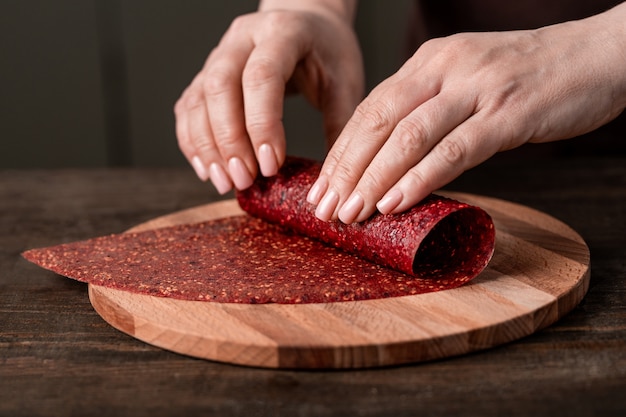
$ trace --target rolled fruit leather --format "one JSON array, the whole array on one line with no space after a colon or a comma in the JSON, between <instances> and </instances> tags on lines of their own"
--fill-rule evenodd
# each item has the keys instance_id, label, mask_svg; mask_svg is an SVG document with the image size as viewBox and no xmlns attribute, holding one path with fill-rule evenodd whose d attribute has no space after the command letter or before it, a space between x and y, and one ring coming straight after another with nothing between
<instances>
[{"instance_id":1,"label":"rolled fruit leather","mask_svg":"<svg viewBox=\"0 0 626 417\"><path fill-rule=\"evenodd\" d=\"M74 279L96 285L142 294L182 299L235 303L299 303L352 301L418 294L458 287L478 275L487 264L494 250L495 233L491 219L483 210L460 202L432 195L407 212L397 215L376 215L361 224L345 225L339 222L324 222L316 219L312 206L304 199L321 166L315 161L290 157L277 176L270 178L259 178L251 188L238 194L239 204L252 216L242 215L143 231L117 234L27 251L22 255L37 265Z\"/></svg>"},{"instance_id":2,"label":"rolled fruit leather","mask_svg":"<svg viewBox=\"0 0 626 417\"><path fill-rule=\"evenodd\" d=\"M451 282L468 281L480 273L487 265L493 254L495 245L495 229L491 218L482 208L432 194L404 213L389 215L376 214L364 222L347 225L337 221L323 222L314 215L314 207L305 200L308 191L319 174L321 166L318 162L304 158L288 157L284 165L275 177L257 179L253 186L236 194L241 208L251 215L279 225L308 237L316 239L367 260L420 278L431 279L444 279Z\"/></svg>"}]
</instances>

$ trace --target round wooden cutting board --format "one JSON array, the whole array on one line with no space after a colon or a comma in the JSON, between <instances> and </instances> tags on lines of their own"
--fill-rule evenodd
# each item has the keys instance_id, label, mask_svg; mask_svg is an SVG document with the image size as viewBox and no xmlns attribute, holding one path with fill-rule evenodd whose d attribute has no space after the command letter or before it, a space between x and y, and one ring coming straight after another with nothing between
<instances>
[{"instance_id":1,"label":"round wooden cutting board","mask_svg":"<svg viewBox=\"0 0 626 417\"><path fill-rule=\"evenodd\" d=\"M144 342L190 356L244 365L277 368L359 368L402 364L452 356L492 347L524 337L555 322L578 304L588 289L590 273L588 248L582 238L568 226L550 216L524 206L496 199L466 194L444 192L440 194L482 207L491 215L496 226L496 249L490 265L473 281L457 289L418 295L364 301L293 305L277 304L230 304L196 301L186 301L136 294L89 284L89 296L94 309L112 326ZM135 227L133 231L202 221L241 214L236 200L229 200L194 208L161 217Z\"/></svg>"}]
</instances>

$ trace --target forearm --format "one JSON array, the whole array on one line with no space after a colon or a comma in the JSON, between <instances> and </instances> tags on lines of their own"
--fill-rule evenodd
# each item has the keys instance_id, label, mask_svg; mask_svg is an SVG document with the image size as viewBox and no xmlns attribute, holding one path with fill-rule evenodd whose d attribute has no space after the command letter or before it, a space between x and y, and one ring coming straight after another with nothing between
<instances>
[{"instance_id":1,"label":"forearm","mask_svg":"<svg viewBox=\"0 0 626 417\"><path fill-rule=\"evenodd\" d=\"M261 0L259 6L259 11L280 10L306 10L324 13L332 13L333 15L351 23L353 22L356 14L357 0L300 0L296 1L290 0Z\"/></svg>"},{"instance_id":2,"label":"forearm","mask_svg":"<svg viewBox=\"0 0 626 417\"><path fill-rule=\"evenodd\" d=\"M598 44L599 58L604 59L607 64L606 68L608 76L612 78L614 82L614 95L615 105L618 106L618 111L626 108L626 2L624 2L605 12L588 19L590 23L595 24L598 35Z\"/></svg>"},{"instance_id":3,"label":"forearm","mask_svg":"<svg viewBox=\"0 0 626 417\"><path fill-rule=\"evenodd\" d=\"M545 73L544 77L553 90L550 94L553 109L566 103L564 114L576 113L576 109L587 108L583 118L572 118L558 129L533 135L531 142L544 142L563 139L579 135L595 129L609 122L626 109L626 1L609 10L580 20L570 21L540 28L532 32L537 42L535 56L545 62L544 66L539 66L537 70ZM567 101L559 103L565 96ZM578 122L585 120L584 125Z\"/></svg>"}]
</instances>

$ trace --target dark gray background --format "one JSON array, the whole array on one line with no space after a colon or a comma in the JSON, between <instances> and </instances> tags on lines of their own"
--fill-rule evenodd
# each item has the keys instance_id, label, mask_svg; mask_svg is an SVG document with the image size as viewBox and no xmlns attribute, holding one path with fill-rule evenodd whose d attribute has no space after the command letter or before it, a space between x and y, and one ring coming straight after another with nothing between
<instances>
[{"instance_id":1,"label":"dark gray background","mask_svg":"<svg viewBox=\"0 0 626 417\"><path fill-rule=\"evenodd\" d=\"M169 166L186 164L177 147L174 129L173 104L200 68L211 48L216 44L234 17L256 9L257 0L218 1L126 0L3 0L0 4L0 45L2 90L0 94L0 127L2 131L0 150L0 168L38 168L101 166ZM356 25L364 52L369 87L392 73L403 62L407 19L410 0L395 1L390 6L388 2L362 1L359 9ZM324 151L321 118L302 98L290 98L286 106L285 122L290 153L321 158Z\"/></svg>"},{"instance_id":2,"label":"dark gray background","mask_svg":"<svg viewBox=\"0 0 626 417\"><path fill-rule=\"evenodd\" d=\"M0 130L0 168L39 168L129 166L185 166L186 162L177 147L174 129L173 105L235 16L256 10L257 0L210 1L205 0L0 0ZM592 4L581 0L562 0L556 13L550 13L551 8L525 3L530 20L525 20L506 4L496 9L490 1L452 2L422 2L438 10L423 9L415 14L415 0L363 1L359 5L355 26L363 49L368 89L393 73L407 57L409 27L424 29L431 36L439 36L459 30L485 30L485 22L505 22L496 28L503 30L535 27L564 20L581 18L605 9L618 0L607 0ZM612 123L578 139L539 145L529 145L497 155L495 159L523 157L530 161L543 157L557 157L626 154L626 112ZM290 154L322 159L325 152L320 115L301 98L292 97L287 100L284 117ZM477 6L473 12L465 11L461 4Z\"/></svg>"}]
</instances>

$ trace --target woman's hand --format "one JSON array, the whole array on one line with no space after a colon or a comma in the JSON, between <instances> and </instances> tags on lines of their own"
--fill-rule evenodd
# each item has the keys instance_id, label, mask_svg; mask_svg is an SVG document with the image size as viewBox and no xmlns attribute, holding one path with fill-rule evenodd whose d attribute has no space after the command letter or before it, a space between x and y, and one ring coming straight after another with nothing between
<instances>
[{"instance_id":1,"label":"woman's hand","mask_svg":"<svg viewBox=\"0 0 626 417\"><path fill-rule=\"evenodd\" d=\"M408 209L431 192L445 185L466 170L480 163L499 151L510 149L528 142L544 142L573 137L590 131L615 118L626 107L626 38L624 4L607 13L583 20L561 24L536 30L494 33L466 33L426 42L398 72L383 82L361 103L330 151L317 181L309 192L308 201L317 205L316 215L323 220L337 218L346 223L365 220L377 209L383 213L396 213Z\"/></svg>"},{"instance_id":2,"label":"woman's hand","mask_svg":"<svg viewBox=\"0 0 626 417\"><path fill-rule=\"evenodd\" d=\"M210 54L203 68L184 92L175 105L176 131L180 148L202 180L211 179L217 190L223 194L235 187L242 190L251 185L259 169L264 176L273 176L284 162L286 147L282 119L284 94L292 90L302 93L324 116L325 131L330 141L335 139L362 98L364 79L360 50L351 24L352 16L341 15L339 8L324 8L321 2L310 2L315 6L305 10L264 10L237 18L224 35L219 44ZM307 2L299 2L303 8Z\"/></svg>"}]
</instances>

